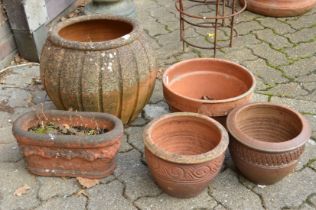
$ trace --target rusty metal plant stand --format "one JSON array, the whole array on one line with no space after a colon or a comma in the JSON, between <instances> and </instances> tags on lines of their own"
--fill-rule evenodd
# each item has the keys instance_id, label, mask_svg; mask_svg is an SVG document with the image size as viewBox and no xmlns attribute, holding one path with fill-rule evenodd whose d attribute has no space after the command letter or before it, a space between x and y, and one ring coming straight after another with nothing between
<instances>
[{"instance_id":1,"label":"rusty metal plant stand","mask_svg":"<svg viewBox=\"0 0 316 210\"><path fill-rule=\"evenodd\" d=\"M175 6L180 16L180 40L183 44L183 51L185 48L185 44L194 47L202 49L209 49L214 51L214 58L216 55L216 50L220 48L227 47L232 47L234 32L236 36L238 32L234 29L234 25L235 17L245 10L247 6L246 0L244 1L245 3L242 8L236 10L236 4L237 0L176 0ZM202 28L214 28L213 38L214 36L213 46L203 46L195 44L187 40L185 36L185 23L195 27ZM212 15L210 10L210 16L203 16L190 13L188 10L194 7L203 5L208 6L215 6L215 15ZM220 46L217 41L218 37L218 29L221 27L228 27L230 30L229 44L227 45ZM194 4L186 7L185 8L184 1L193 3ZM230 11L228 13L226 7L230 7ZM227 25L225 19L229 19L228 24ZM193 20L198 21L200 22L193 22Z\"/></svg>"}]
</instances>

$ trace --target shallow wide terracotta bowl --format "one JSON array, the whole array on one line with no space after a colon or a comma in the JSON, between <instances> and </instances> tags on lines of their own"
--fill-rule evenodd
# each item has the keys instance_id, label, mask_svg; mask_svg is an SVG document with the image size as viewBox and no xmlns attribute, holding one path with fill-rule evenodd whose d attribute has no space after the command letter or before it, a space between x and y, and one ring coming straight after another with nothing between
<instances>
[{"instance_id":1,"label":"shallow wide terracotta bowl","mask_svg":"<svg viewBox=\"0 0 316 210\"><path fill-rule=\"evenodd\" d=\"M197 58L193 59L187 60L174 64L165 71L163 77L163 90L164 96L169 106L172 111L180 111L200 113L208 116L217 117L227 116L230 111L237 106L247 103L251 100L255 86L255 78L251 72L244 67L240 65L226 60L210 58Z\"/></svg>"},{"instance_id":2,"label":"shallow wide terracotta bowl","mask_svg":"<svg viewBox=\"0 0 316 210\"><path fill-rule=\"evenodd\" d=\"M222 125L216 121L200 114L182 112L184 113L174 113L165 115L151 122L146 128L144 132L145 156L152 175L158 185L167 193L172 196L184 198L195 196L205 189L210 182L219 172L222 166L226 149L228 145L228 134Z\"/></svg>"},{"instance_id":3,"label":"shallow wide terracotta bowl","mask_svg":"<svg viewBox=\"0 0 316 210\"><path fill-rule=\"evenodd\" d=\"M123 134L123 124L118 118L112 115L104 113L78 112L71 112L65 111L51 110L38 113L32 112L25 113L16 120L13 125L13 133L18 143L27 165L27 169L32 173L43 176L65 176L76 177L101 178L111 174L115 168L115 158L120 146L120 142ZM60 124L67 124L70 126L82 126L92 128L105 128L110 131L104 134L89 136L59 135L38 134L27 130L34 126L43 121L54 122Z\"/></svg>"},{"instance_id":4,"label":"shallow wide terracotta bowl","mask_svg":"<svg viewBox=\"0 0 316 210\"><path fill-rule=\"evenodd\" d=\"M247 0L247 9L252 12L268 16L279 17L283 17L296 16L301 15L312 9L316 4L316 0L262 0ZM240 2L243 6L245 0L240 0Z\"/></svg>"},{"instance_id":5,"label":"shallow wide terracotta bowl","mask_svg":"<svg viewBox=\"0 0 316 210\"><path fill-rule=\"evenodd\" d=\"M307 121L296 111L281 105L266 103L252 103L234 109L227 117L227 127L231 135L231 139L229 147L234 163L241 173L250 180L259 184L272 184L280 180L294 170L299 158L304 150L304 145L311 135L311 129Z\"/></svg>"}]
</instances>

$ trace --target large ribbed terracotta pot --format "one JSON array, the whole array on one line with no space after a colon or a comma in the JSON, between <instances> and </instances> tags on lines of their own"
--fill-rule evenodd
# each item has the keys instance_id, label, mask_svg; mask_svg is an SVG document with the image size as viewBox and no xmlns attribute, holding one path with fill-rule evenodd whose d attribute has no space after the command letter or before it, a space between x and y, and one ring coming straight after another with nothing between
<instances>
[{"instance_id":1,"label":"large ribbed terracotta pot","mask_svg":"<svg viewBox=\"0 0 316 210\"><path fill-rule=\"evenodd\" d=\"M229 147L234 163L239 170L245 177L254 182L260 184L272 184L280 180L293 171L300 157L304 150L304 145L311 135L311 129L307 121L296 111L281 105L266 103L255 103L242 106L235 109L227 116L227 127L231 135L231 139Z\"/></svg>"},{"instance_id":2,"label":"large ribbed terracotta pot","mask_svg":"<svg viewBox=\"0 0 316 210\"><path fill-rule=\"evenodd\" d=\"M51 110L38 113L32 111L21 116L14 122L12 131L18 143L20 150L24 157L27 165L27 169L32 173L43 176L65 176L76 177L101 178L110 175L116 167L115 158L120 146L120 142L123 135L123 126L121 121L116 117L112 115L104 113L78 112L74 112L55 110ZM47 122L54 123L59 125L78 126L89 128L101 128L109 130L105 133L96 135L86 135L82 136L76 135L65 135L48 133L47 134L36 133L28 130L41 123L46 124Z\"/></svg>"},{"instance_id":3,"label":"large ribbed terracotta pot","mask_svg":"<svg viewBox=\"0 0 316 210\"><path fill-rule=\"evenodd\" d=\"M145 156L149 169L157 184L167 193L172 196L183 198L194 197L203 191L219 172L223 163L225 154L228 144L228 134L222 125L216 121L210 118L200 114L183 112L181 113L174 113L165 115L151 122L146 128L144 132Z\"/></svg>"},{"instance_id":4,"label":"large ribbed terracotta pot","mask_svg":"<svg viewBox=\"0 0 316 210\"><path fill-rule=\"evenodd\" d=\"M303 14L313 8L316 4L316 0L247 0L247 9L252 12L268 16L278 17L282 17L295 16ZM244 4L244 0L240 0L240 1L242 5Z\"/></svg>"},{"instance_id":5,"label":"large ribbed terracotta pot","mask_svg":"<svg viewBox=\"0 0 316 210\"><path fill-rule=\"evenodd\" d=\"M233 108L250 102L252 98L255 85L255 78L251 72L241 65L226 60L213 58L196 58L179 62L171 66L164 72L163 79L163 90L164 96L169 106L172 111L179 111L200 113L209 116L214 117L224 124L227 115Z\"/></svg>"},{"instance_id":6,"label":"large ribbed terracotta pot","mask_svg":"<svg viewBox=\"0 0 316 210\"><path fill-rule=\"evenodd\" d=\"M41 78L45 88L50 98L59 109L67 109L71 108L75 110L87 111L106 112L118 116L125 123L132 121L143 108L151 96L155 82L156 72L155 60L151 54L149 49L144 39L144 33L137 23L132 20L120 17L112 17L100 15L77 17L57 24L49 33L48 38L43 49L40 61Z\"/></svg>"}]
</instances>

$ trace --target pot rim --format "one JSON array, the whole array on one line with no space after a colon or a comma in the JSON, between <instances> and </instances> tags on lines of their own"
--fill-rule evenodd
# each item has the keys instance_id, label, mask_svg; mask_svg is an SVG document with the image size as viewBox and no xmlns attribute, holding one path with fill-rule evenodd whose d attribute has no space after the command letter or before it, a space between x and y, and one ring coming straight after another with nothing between
<instances>
[{"instance_id":1,"label":"pot rim","mask_svg":"<svg viewBox=\"0 0 316 210\"><path fill-rule=\"evenodd\" d=\"M204 104L212 104L225 103L235 101L243 98L250 94L254 91L256 85L256 81L255 77L252 72L251 73L248 69L241 65L224 59L214 58L192 58L194 59L190 59L184 60L174 64L168 68L166 70L163 75L162 83L163 83L164 88L165 88L172 93L177 96L184 99ZM196 99L192 98L179 94L171 89L169 87L166 83L168 73L179 66L184 65L188 63L194 62L198 62L200 61L204 61L221 62L227 64L233 65L238 67L248 74L251 78L252 80L252 84L250 88L247 91L240 95L233 97L224 99L216 100L208 100Z\"/></svg>"},{"instance_id":2,"label":"pot rim","mask_svg":"<svg viewBox=\"0 0 316 210\"><path fill-rule=\"evenodd\" d=\"M91 147L98 147L97 145L104 143L110 142L119 138L123 135L123 125L121 121L116 117L110 114L105 113L89 112L75 112L56 110L48 110L43 112L50 116L59 117L57 116L68 117L79 117L109 121L113 123L113 129L103 134L88 136L62 135L54 135L54 139L50 140L51 136L47 134L39 134L24 130L22 126L25 120L33 119L37 119L36 111L31 111L24 114L19 117L14 121L12 129L14 136L20 136L27 139L32 140L27 142L32 145L44 146L51 145L62 145L66 147L76 147L80 148Z\"/></svg>"},{"instance_id":3,"label":"pot rim","mask_svg":"<svg viewBox=\"0 0 316 210\"><path fill-rule=\"evenodd\" d=\"M224 127L220 123L213 119L208 117L201 114L194 113L188 112L178 112L166 114L150 122L146 127L143 134L144 143L146 148L152 153L160 158L165 160L171 162L182 164L196 164L205 162L216 158L225 152L228 146L228 134ZM169 152L156 146L152 141L151 135L153 127L159 122L163 120L171 118L175 118L176 117L188 117L201 119L205 121L209 122L215 125L215 126L219 131L221 135L221 138L219 142L216 147L209 151L208 152L196 155L181 155Z\"/></svg>"},{"instance_id":4,"label":"pot rim","mask_svg":"<svg viewBox=\"0 0 316 210\"><path fill-rule=\"evenodd\" d=\"M285 152L293 150L303 145L307 142L311 135L311 128L307 120L299 113L293 109L283 105L276 104L265 102L254 102L256 103L251 103L240 106L234 109L228 114L227 121L227 128L229 132L238 142L251 148L259 151L275 153L273 152ZM257 140L245 134L240 130L236 124L236 119L238 114L242 111L250 107L256 107L259 106L263 107L280 108L289 111L297 116L300 121L302 128L299 134L293 138L286 141L280 142L269 142Z\"/></svg>"},{"instance_id":5,"label":"pot rim","mask_svg":"<svg viewBox=\"0 0 316 210\"><path fill-rule=\"evenodd\" d=\"M87 15L71 18L57 24L49 29L48 38L53 44L67 48L73 49L88 50L95 51L99 50L103 50L114 49L128 44L134 41L138 36L141 30L139 25L137 21L133 19L128 18L119 16L112 16L99 14L97 15ZM71 25L75 24L75 23L92 21L93 20L110 20L114 21L123 22L131 25L133 28L131 32L121 37L114 39L106 41L94 42L87 42L73 41L65 39L59 35L59 31L64 28Z\"/></svg>"}]
</instances>

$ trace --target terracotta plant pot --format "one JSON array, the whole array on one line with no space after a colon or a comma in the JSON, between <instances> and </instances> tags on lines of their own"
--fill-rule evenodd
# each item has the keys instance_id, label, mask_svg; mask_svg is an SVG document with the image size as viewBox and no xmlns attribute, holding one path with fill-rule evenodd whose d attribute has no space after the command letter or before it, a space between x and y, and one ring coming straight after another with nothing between
<instances>
[{"instance_id":1,"label":"terracotta plant pot","mask_svg":"<svg viewBox=\"0 0 316 210\"><path fill-rule=\"evenodd\" d=\"M197 58L183 61L171 66L164 72L163 79L163 90L164 96L169 106L172 111L180 111L200 113L212 117L225 117L233 108L247 103L251 100L255 86L255 79L252 73L242 66L232 62L220 59L206 58Z\"/></svg>"},{"instance_id":2,"label":"terracotta plant pot","mask_svg":"<svg viewBox=\"0 0 316 210\"><path fill-rule=\"evenodd\" d=\"M279 105L264 103L255 103L242 106L235 109L227 116L227 127L231 135L231 139L229 147L234 163L239 170L245 177L254 182L260 184L272 184L280 180L294 170L299 158L304 150L304 145L311 135L311 129L307 121L297 112L289 108Z\"/></svg>"},{"instance_id":3,"label":"terracotta plant pot","mask_svg":"<svg viewBox=\"0 0 316 210\"><path fill-rule=\"evenodd\" d=\"M144 132L145 155L149 169L157 184L169 195L182 198L186 198L195 196L205 189L210 182L219 172L222 166L226 149L228 145L228 134L222 125L216 121L203 115L192 113L171 113L163 116L151 122L146 128Z\"/></svg>"},{"instance_id":4,"label":"terracotta plant pot","mask_svg":"<svg viewBox=\"0 0 316 210\"><path fill-rule=\"evenodd\" d=\"M19 117L13 124L13 133L17 140L21 151L26 161L28 170L32 173L44 176L62 176L96 178L101 178L111 174L115 168L115 157L119 149L121 140L123 133L123 126L121 121L113 115L103 113L75 112L69 112L63 111L51 110L43 112L47 119L39 119L38 114L34 112L29 112ZM61 135L56 135L38 134L28 130L42 121L54 122L60 124L67 124L70 126L82 126L92 128L105 128L110 131L104 134L89 136Z\"/></svg>"},{"instance_id":5,"label":"terracotta plant pot","mask_svg":"<svg viewBox=\"0 0 316 210\"><path fill-rule=\"evenodd\" d=\"M112 17L101 15L96 15L92 16L83 16L70 19L58 24L50 31L46 42L43 49L40 61L41 79L47 93L58 109L62 109L67 110L71 108L75 110L104 112L112 114L119 117L124 124L129 122L136 118L143 108L149 99L152 93L155 81L157 70L154 57L151 55L150 50L145 41L143 32L137 23L132 20L120 17Z\"/></svg>"},{"instance_id":6,"label":"terracotta plant pot","mask_svg":"<svg viewBox=\"0 0 316 210\"><path fill-rule=\"evenodd\" d=\"M247 9L250 11L267 16L278 17L284 17L301 15L305 13L311 9L316 5L316 0L299 0L301 1L293 0L247 0ZM240 0L240 1L242 5L244 4L244 0Z\"/></svg>"}]
</instances>

